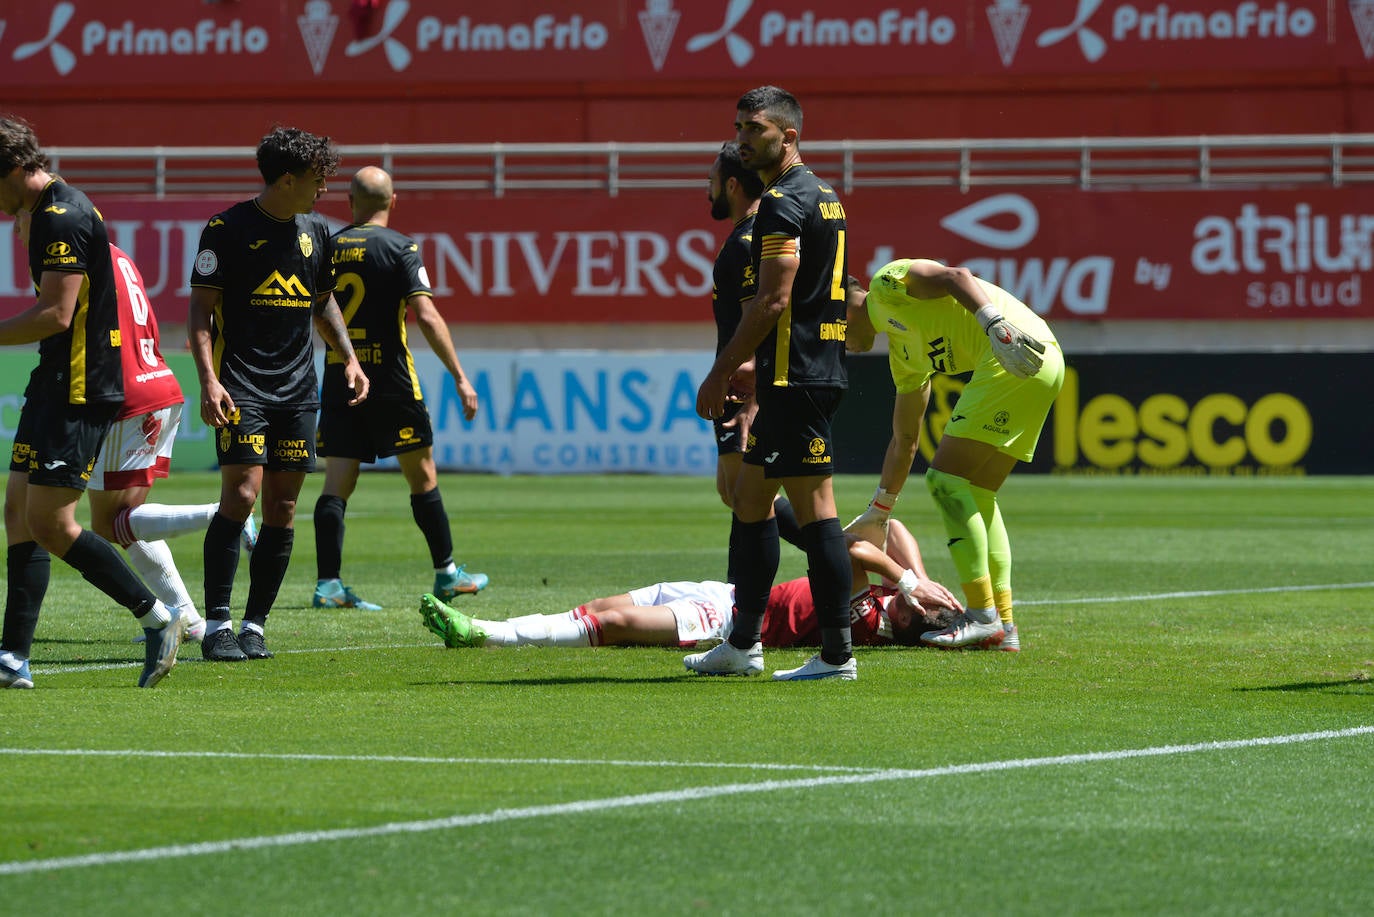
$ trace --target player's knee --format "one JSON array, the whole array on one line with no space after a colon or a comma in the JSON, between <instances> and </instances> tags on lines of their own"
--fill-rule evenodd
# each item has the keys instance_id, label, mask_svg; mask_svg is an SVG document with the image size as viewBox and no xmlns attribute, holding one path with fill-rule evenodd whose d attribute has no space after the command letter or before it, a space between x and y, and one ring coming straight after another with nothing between
<instances>
[{"instance_id":1,"label":"player's knee","mask_svg":"<svg viewBox=\"0 0 1374 917\"><path fill-rule=\"evenodd\" d=\"M933 499L942 506L958 505L968 493L969 484L965 479L940 471L934 468L929 468L925 474L926 486Z\"/></svg>"}]
</instances>

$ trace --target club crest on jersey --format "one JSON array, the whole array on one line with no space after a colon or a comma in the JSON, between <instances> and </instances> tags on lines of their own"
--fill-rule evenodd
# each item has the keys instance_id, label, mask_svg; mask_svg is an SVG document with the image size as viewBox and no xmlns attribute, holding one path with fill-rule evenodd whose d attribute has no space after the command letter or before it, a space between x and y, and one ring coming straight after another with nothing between
<instances>
[{"instance_id":1,"label":"club crest on jersey","mask_svg":"<svg viewBox=\"0 0 1374 917\"><path fill-rule=\"evenodd\" d=\"M308 258L313 254L313 239L306 233L302 233L298 239L298 244L303 255Z\"/></svg>"}]
</instances>

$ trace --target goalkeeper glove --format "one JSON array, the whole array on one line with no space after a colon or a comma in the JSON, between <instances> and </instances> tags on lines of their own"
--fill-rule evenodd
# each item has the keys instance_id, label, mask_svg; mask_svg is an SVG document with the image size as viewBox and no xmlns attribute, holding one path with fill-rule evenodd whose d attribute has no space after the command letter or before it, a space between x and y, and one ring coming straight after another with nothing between
<instances>
[{"instance_id":1,"label":"goalkeeper glove","mask_svg":"<svg viewBox=\"0 0 1374 917\"><path fill-rule=\"evenodd\" d=\"M1035 375L1043 364L1044 344L1026 334L1008 321L990 304L985 304L976 311L975 317L989 337L993 353L998 362L1006 371L1019 378L1025 379Z\"/></svg>"},{"instance_id":2,"label":"goalkeeper glove","mask_svg":"<svg viewBox=\"0 0 1374 917\"><path fill-rule=\"evenodd\" d=\"M854 519L845 527L845 531L851 533L880 547L885 547L888 523L893 506L898 498L898 494L888 492L879 487L866 510Z\"/></svg>"}]
</instances>

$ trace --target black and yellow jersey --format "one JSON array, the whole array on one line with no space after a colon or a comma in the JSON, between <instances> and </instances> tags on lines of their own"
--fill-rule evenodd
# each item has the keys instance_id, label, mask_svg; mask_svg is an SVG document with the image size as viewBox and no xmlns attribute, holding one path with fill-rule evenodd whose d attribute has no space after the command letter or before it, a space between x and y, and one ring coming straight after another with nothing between
<instances>
[{"instance_id":1,"label":"black and yellow jersey","mask_svg":"<svg viewBox=\"0 0 1374 917\"><path fill-rule=\"evenodd\" d=\"M730 233L721 246L714 261L712 303L717 332L716 354L720 353L733 336L740 322L744 303L753 297L757 288L756 282L757 276L750 248L755 215L751 211L734 224Z\"/></svg>"},{"instance_id":2,"label":"black and yellow jersey","mask_svg":"<svg viewBox=\"0 0 1374 917\"><path fill-rule=\"evenodd\" d=\"M221 291L222 300L214 315L212 331L213 363L218 379L238 404L268 407L316 408L319 402L313 350L313 307L316 297L332 292L335 284L326 218L316 213L298 214L284 221L269 214L254 200L242 202L211 218L202 232L190 286Z\"/></svg>"},{"instance_id":3,"label":"black and yellow jersey","mask_svg":"<svg viewBox=\"0 0 1374 917\"><path fill-rule=\"evenodd\" d=\"M29 267L35 290L40 292L44 272L78 273L84 275L69 328L44 339L39 344L40 361L30 383L65 388L68 404L121 402L124 398L117 294L107 231L101 215L84 193L55 178L43 190L31 211Z\"/></svg>"},{"instance_id":4,"label":"black and yellow jersey","mask_svg":"<svg viewBox=\"0 0 1374 917\"><path fill-rule=\"evenodd\" d=\"M751 251L756 268L770 257L798 256L799 264L792 286L790 303L756 353L757 385L847 387L845 355L847 250L845 212L836 192L799 162L787 168L764 189L754 224Z\"/></svg>"},{"instance_id":5,"label":"black and yellow jersey","mask_svg":"<svg viewBox=\"0 0 1374 917\"><path fill-rule=\"evenodd\" d=\"M342 229L331 238L336 276L336 295L352 345L370 382L369 399L423 400L407 339L406 320L407 303L411 296L433 292L415 242L397 231L375 223L361 223ZM346 402L354 396L344 380L342 360L332 350L327 354L322 399L327 406Z\"/></svg>"}]
</instances>

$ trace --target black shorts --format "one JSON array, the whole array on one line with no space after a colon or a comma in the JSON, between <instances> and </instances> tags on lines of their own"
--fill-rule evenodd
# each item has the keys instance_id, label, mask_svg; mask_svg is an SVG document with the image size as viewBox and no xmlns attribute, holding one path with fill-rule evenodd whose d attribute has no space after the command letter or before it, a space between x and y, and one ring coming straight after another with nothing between
<instances>
[{"instance_id":1,"label":"black shorts","mask_svg":"<svg viewBox=\"0 0 1374 917\"><path fill-rule=\"evenodd\" d=\"M231 415L229 424L217 430L215 436L216 452L219 465L263 465L269 470L311 472L315 467L315 432L317 411L312 408L280 408L266 409L254 406L241 406Z\"/></svg>"},{"instance_id":2,"label":"black shorts","mask_svg":"<svg viewBox=\"0 0 1374 917\"><path fill-rule=\"evenodd\" d=\"M317 436L317 454L321 456L353 459L365 463L433 446L433 435L430 417L424 402L411 399L399 400L369 399L356 406L328 405L322 408Z\"/></svg>"},{"instance_id":3,"label":"black shorts","mask_svg":"<svg viewBox=\"0 0 1374 917\"><path fill-rule=\"evenodd\" d=\"M741 441L737 428L727 428L723 425L734 418L743 405L737 402L727 402L722 416L713 422L714 433L718 452L718 456L740 454L745 451L745 443Z\"/></svg>"},{"instance_id":4,"label":"black shorts","mask_svg":"<svg viewBox=\"0 0 1374 917\"><path fill-rule=\"evenodd\" d=\"M12 449L10 471L28 473L30 484L85 490L104 440L122 406L122 402L81 405L71 405L66 400L48 401L39 388L31 388L21 412Z\"/></svg>"},{"instance_id":5,"label":"black shorts","mask_svg":"<svg viewBox=\"0 0 1374 917\"><path fill-rule=\"evenodd\" d=\"M759 410L752 426L744 458L745 463L763 467L765 478L827 476L833 474L833 453L831 423L844 395L844 389L833 387L786 387L759 391Z\"/></svg>"}]
</instances>

